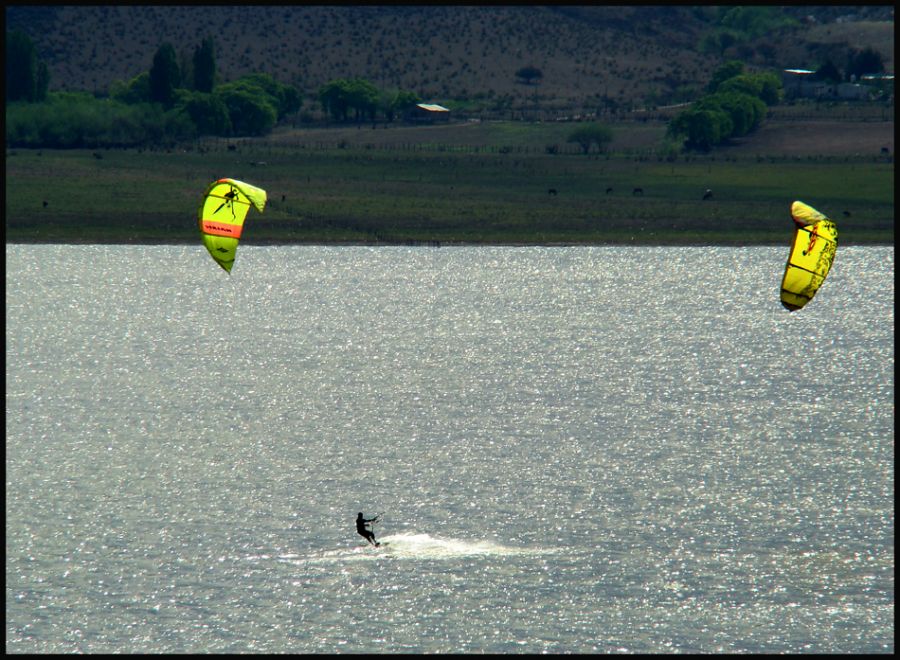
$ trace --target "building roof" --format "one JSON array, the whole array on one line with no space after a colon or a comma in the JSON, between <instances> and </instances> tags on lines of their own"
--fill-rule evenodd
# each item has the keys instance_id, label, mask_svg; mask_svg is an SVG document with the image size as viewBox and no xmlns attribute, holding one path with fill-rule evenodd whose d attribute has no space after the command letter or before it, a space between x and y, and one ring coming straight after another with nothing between
<instances>
[{"instance_id":1,"label":"building roof","mask_svg":"<svg viewBox=\"0 0 900 660\"><path fill-rule=\"evenodd\" d=\"M439 105L435 104L430 104L420 103L415 105L425 110L435 112L449 112L449 109Z\"/></svg>"}]
</instances>

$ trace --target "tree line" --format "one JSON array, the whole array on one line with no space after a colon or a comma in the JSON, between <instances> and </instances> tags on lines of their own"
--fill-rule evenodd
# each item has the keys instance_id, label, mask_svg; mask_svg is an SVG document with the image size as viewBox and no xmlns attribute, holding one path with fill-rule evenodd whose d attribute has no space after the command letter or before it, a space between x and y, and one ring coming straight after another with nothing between
<instances>
[{"instance_id":1,"label":"tree line","mask_svg":"<svg viewBox=\"0 0 900 660\"><path fill-rule=\"evenodd\" d=\"M706 88L706 94L672 119L667 127L667 136L672 139L683 140L683 146L689 150L706 151L733 138L748 135L757 129L766 115L767 107L779 102L783 94L782 83L774 72L746 73L740 61L728 61L716 70Z\"/></svg>"},{"instance_id":2,"label":"tree line","mask_svg":"<svg viewBox=\"0 0 900 660\"><path fill-rule=\"evenodd\" d=\"M191 59L180 65L174 47L164 42L155 53L151 68L128 81L114 81L108 95L101 97L85 92L46 92L49 79L46 64L38 61L33 43L21 31L7 34L7 74L6 137L8 146L73 148L80 147L118 147L154 144L170 144L204 135L224 136L265 135L282 118L299 110L302 98L294 87L277 82L269 74L253 73L230 82L220 83L216 69L214 41L208 38L195 48Z\"/></svg>"},{"instance_id":3,"label":"tree line","mask_svg":"<svg viewBox=\"0 0 900 660\"><path fill-rule=\"evenodd\" d=\"M421 102L421 98L414 92L399 90L381 90L369 81L358 78L333 80L320 87L318 97L324 111L335 121L374 121L379 115L388 121L394 121L396 117L416 104Z\"/></svg>"},{"instance_id":4,"label":"tree line","mask_svg":"<svg viewBox=\"0 0 900 660\"><path fill-rule=\"evenodd\" d=\"M6 145L16 147L80 148L140 146L154 144L168 145L202 136L234 137L267 135L280 120L300 111L302 104L300 92L293 86L280 83L266 73L251 73L233 81L221 82L216 67L215 44L212 38L205 38L194 50L191 58L179 59L172 44L162 43L154 55L151 68L129 80L112 82L106 97L84 92L48 92L49 74L46 63L40 61L31 38L19 31L7 33L6 56ZM399 113L421 100L414 92L395 90L380 90L362 78L327 82L320 90L319 99L325 112L338 121L373 120L379 115L392 122Z\"/></svg>"}]
</instances>

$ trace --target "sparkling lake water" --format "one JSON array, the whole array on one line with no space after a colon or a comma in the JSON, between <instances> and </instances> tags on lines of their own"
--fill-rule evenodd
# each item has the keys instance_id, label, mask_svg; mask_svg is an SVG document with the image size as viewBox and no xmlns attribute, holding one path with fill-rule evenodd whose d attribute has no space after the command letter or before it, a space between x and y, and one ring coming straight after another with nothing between
<instances>
[{"instance_id":1,"label":"sparkling lake water","mask_svg":"<svg viewBox=\"0 0 900 660\"><path fill-rule=\"evenodd\" d=\"M241 247L230 278L197 246L6 245L6 652L507 653L670 652L893 653L894 647L894 247L840 247L829 279L806 309L789 314L777 294L788 248ZM375 532L385 548L366 548L353 527L357 512L385 513Z\"/></svg>"}]
</instances>

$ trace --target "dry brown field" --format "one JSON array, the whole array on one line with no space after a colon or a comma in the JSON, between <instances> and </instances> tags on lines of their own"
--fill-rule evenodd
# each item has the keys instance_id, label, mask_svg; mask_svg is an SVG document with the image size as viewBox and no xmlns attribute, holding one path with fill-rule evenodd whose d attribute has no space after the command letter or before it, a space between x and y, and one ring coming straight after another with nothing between
<instances>
[{"instance_id":1,"label":"dry brown field","mask_svg":"<svg viewBox=\"0 0 900 660\"><path fill-rule=\"evenodd\" d=\"M768 121L753 136L740 141L736 146L722 148L724 153L739 153L743 155L814 157L867 156L881 156L881 149L887 147L890 155L894 155L894 122L860 122L814 121L801 122L791 121Z\"/></svg>"}]
</instances>

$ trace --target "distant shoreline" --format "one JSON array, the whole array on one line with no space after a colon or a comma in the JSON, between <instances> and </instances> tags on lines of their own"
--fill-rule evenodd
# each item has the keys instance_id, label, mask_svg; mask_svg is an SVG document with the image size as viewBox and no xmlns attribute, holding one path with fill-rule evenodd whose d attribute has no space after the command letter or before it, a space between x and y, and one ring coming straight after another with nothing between
<instances>
[{"instance_id":1,"label":"distant shoreline","mask_svg":"<svg viewBox=\"0 0 900 660\"><path fill-rule=\"evenodd\" d=\"M595 241L551 241L547 242L503 241L401 241L396 242L351 240L342 241L334 240L253 240L242 241L241 247L306 246L333 247L416 247L439 248L462 247L545 247L550 248L567 247L742 247L788 245L792 235L788 230L783 241L767 240L735 242L731 241L680 241L675 238ZM159 246L202 245L198 237L197 241L179 240L158 240L148 239L122 240L118 239L106 241L92 239L78 240L59 240L21 239L7 240L6 245L136 245ZM840 247L853 246L891 246L896 244L892 241L856 241L842 243Z\"/></svg>"},{"instance_id":2,"label":"distant shoreline","mask_svg":"<svg viewBox=\"0 0 900 660\"><path fill-rule=\"evenodd\" d=\"M566 127L505 123L477 126L445 126L436 146L432 130L410 128L401 139L369 150L366 144L309 150L288 140L246 140L233 152L224 141L172 152L131 150L19 150L7 152L6 241L18 244L200 244L196 206L209 181L224 175L258 184L269 193L265 213L249 215L241 245L567 246L584 245L787 245L793 237L790 202L801 198L838 222L841 244L894 244L893 157L878 152L893 124L882 121L868 138L869 154L839 157L849 146L843 141L859 135L857 129L816 128L812 134L835 149L828 157L766 158L744 145L709 154L681 154L670 160L653 151L619 151L587 156L547 153L547 145L565 144ZM621 135L657 143L665 126L622 126ZM498 151L441 149L473 136L476 130L478 142ZM752 143L755 149L766 137L759 134Z\"/></svg>"}]
</instances>

